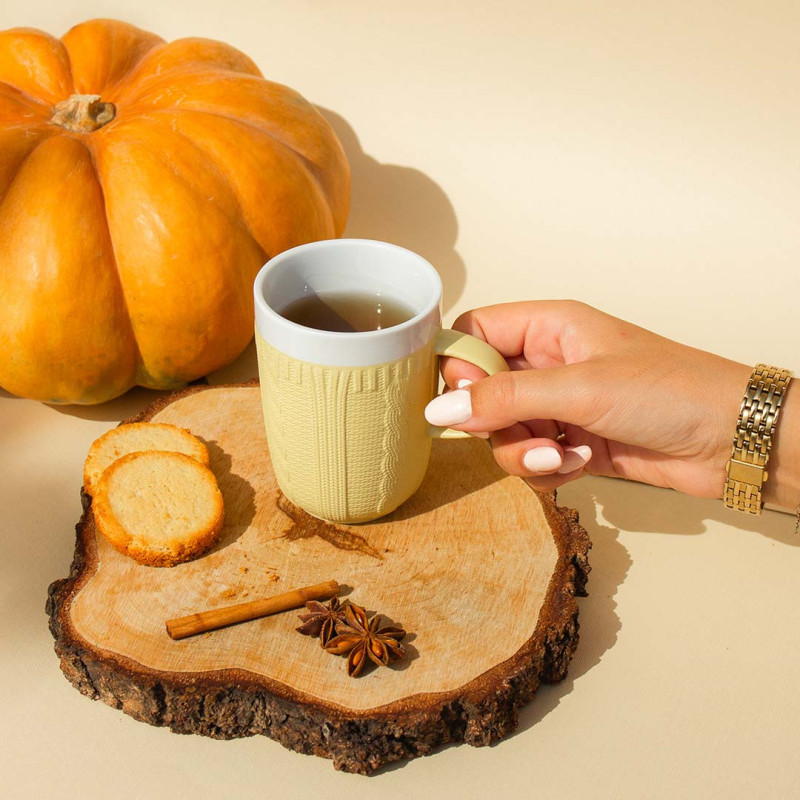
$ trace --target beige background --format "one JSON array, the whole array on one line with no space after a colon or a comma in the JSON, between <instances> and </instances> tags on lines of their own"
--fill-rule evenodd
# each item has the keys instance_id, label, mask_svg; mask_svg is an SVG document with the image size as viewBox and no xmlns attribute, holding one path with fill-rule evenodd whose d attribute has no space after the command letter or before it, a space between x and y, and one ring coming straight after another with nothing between
<instances>
[{"instance_id":1,"label":"beige background","mask_svg":"<svg viewBox=\"0 0 800 800\"><path fill-rule=\"evenodd\" d=\"M354 194L349 235L388 239L429 256L445 278L447 319L472 306L520 298L572 296L683 341L747 362L765 360L800 370L800 234L800 106L796 100L800 55L800 6L795 2L630 1L595 2L386 2L301 0L219 2L171 0L163 4L30 0L0 10L0 28L28 24L60 35L73 24L96 15L123 18L170 39L195 34L224 39L252 56L268 77L289 84L324 109L343 141L353 166ZM721 504L636 485L589 478L562 491L561 501L578 508L594 542L589 598L581 601L581 643L565 683L542 689L522 714L518 733L493 748L452 747L368 779L335 773L328 761L297 755L264 738L221 742L154 729L80 695L61 677L43 611L48 583L68 573L83 460L91 440L153 398L136 390L118 401L96 408L54 408L0 394L0 515L4 548L0 568L0 705L5 733L0 762L5 798L351 798L362 792L388 799L428 794L443 797L737 798L794 796L800 775L800 540L789 517L771 512L754 521L725 512ZM219 382L255 374L253 350L212 379Z\"/></svg>"}]
</instances>

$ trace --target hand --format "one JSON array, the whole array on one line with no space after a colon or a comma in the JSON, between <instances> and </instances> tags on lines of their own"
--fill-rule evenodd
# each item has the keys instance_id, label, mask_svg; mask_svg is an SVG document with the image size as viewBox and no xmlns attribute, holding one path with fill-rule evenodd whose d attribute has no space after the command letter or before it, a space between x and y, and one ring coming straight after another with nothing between
<instances>
[{"instance_id":1,"label":"hand","mask_svg":"<svg viewBox=\"0 0 800 800\"><path fill-rule=\"evenodd\" d=\"M575 301L536 301L497 305L473 310L459 317L453 327L488 341L507 359L512 371L487 377L479 368L457 359L446 359L441 370L448 386L455 389L431 401L425 412L430 422L472 432L490 432L495 459L507 473L525 477L537 490L551 490L585 473L626 478L705 497L721 497L740 405L752 368L670 340Z\"/></svg>"}]
</instances>

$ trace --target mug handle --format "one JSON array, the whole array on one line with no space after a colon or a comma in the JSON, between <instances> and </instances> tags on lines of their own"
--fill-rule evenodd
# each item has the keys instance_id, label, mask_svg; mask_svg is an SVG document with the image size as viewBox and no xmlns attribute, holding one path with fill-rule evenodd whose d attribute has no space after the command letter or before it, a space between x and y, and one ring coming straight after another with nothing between
<instances>
[{"instance_id":1,"label":"mug handle","mask_svg":"<svg viewBox=\"0 0 800 800\"><path fill-rule=\"evenodd\" d=\"M441 329L438 334L434 343L434 351L437 356L446 356L455 357L476 365L490 375L509 369L507 362L500 353L484 341L468 334L450 329ZM451 439L472 438L471 433L430 425L429 430L429 435L436 438Z\"/></svg>"}]
</instances>

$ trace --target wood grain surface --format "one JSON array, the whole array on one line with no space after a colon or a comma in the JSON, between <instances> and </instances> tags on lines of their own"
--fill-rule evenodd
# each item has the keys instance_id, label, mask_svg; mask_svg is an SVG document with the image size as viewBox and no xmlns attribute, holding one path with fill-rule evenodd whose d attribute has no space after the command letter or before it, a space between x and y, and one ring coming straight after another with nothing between
<instances>
[{"instance_id":1,"label":"wood grain surface","mask_svg":"<svg viewBox=\"0 0 800 800\"><path fill-rule=\"evenodd\" d=\"M573 511L557 508L552 495L541 495L498 469L485 441L435 441L430 468L421 489L396 512L373 523L351 526L322 523L289 504L281 495L271 469L257 384L217 387L195 387L163 398L136 418L181 425L206 442L225 503L225 524L219 544L201 558L172 568L148 568L117 552L95 530L88 497L78 531L75 561L69 578L52 584L48 607L64 674L81 690L152 724L224 738L262 732L293 748L333 758L336 767L366 773L389 761L429 752L437 744L455 739L483 745L504 735L516 725L516 709L531 698L541 680L560 680L577 643L577 603L586 583L588 540ZM166 619L259 598L332 579L342 584L341 596L406 627L408 658L387 668L373 669L354 679L347 676L344 658L325 653L315 639L297 633L297 612L285 612L175 642L165 633Z\"/></svg>"}]
</instances>

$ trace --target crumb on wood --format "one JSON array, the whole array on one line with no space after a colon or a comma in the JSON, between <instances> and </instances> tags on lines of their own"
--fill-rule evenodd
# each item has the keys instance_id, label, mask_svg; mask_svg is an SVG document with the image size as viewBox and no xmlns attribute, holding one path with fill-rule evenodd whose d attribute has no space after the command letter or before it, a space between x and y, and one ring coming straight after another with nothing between
<instances>
[{"instance_id":1,"label":"crumb on wood","mask_svg":"<svg viewBox=\"0 0 800 800\"><path fill-rule=\"evenodd\" d=\"M237 593L237 591L233 588L229 588L222 592L222 597L225 598L230 598L234 597Z\"/></svg>"},{"instance_id":2,"label":"crumb on wood","mask_svg":"<svg viewBox=\"0 0 800 800\"><path fill-rule=\"evenodd\" d=\"M249 571L249 568L246 566L241 566L239 569L240 573L245 574Z\"/></svg>"},{"instance_id":3,"label":"crumb on wood","mask_svg":"<svg viewBox=\"0 0 800 800\"><path fill-rule=\"evenodd\" d=\"M273 573L269 575L268 574L268 579L271 581L275 582L279 580L280 580L280 578L277 574Z\"/></svg>"}]
</instances>

